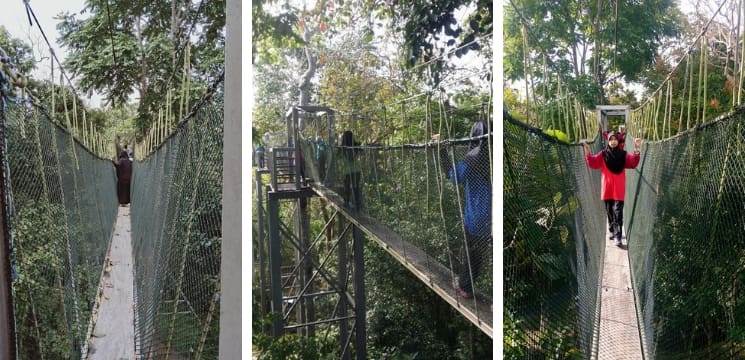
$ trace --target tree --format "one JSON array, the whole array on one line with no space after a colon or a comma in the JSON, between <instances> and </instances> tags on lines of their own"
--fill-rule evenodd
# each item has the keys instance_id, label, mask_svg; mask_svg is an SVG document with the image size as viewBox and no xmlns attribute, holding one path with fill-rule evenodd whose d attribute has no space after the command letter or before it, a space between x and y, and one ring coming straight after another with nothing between
<instances>
[{"instance_id":1,"label":"tree","mask_svg":"<svg viewBox=\"0 0 745 360\"><path fill-rule=\"evenodd\" d=\"M578 79L589 74L595 85L594 103L603 103L607 101L603 88L616 80L635 81L644 68L652 64L664 38L675 36L679 33L678 25L680 14L672 0L657 0L641 2L624 1L620 2L591 1L585 2L542 2L530 0L511 0L505 6L504 49L505 77L511 81L541 78L540 82L546 82L558 75L567 78ZM545 66L550 79L543 79Z\"/></svg>"},{"instance_id":2,"label":"tree","mask_svg":"<svg viewBox=\"0 0 745 360\"><path fill-rule=\"evenodd\" d=\"M26 75L36 68L36 63L35 63L31 46L22 41L21 39L13 38L4 26L0 25L0 49L3 49L12 62L16 66L18 71Z\"/></svg>"},{"instance_id":3,"label":"tree","mask_svg":"<svg viewBox=\"0 0 745 360\"><path fill-rule=\"evenodd\" d=\"M493 30L493 2L482 0L451 0L431 2L405 0L389 2L394 23L397 31L403 30L405 42L405 62L407 66L412 67L424 63L432 62L430 73L432 85L440 84L440 74L447 62L447 57L441 57L451 50L455 50L450 56L454 55L460 57L472 50L477 52L488 40L477 41L479 37L490 34ZM455 16L456 11L476 7L464 25L458 22Z\"/></svg>"},{"instance_id":4,"label":"tree","mask_svg":"<svg viewBox=\"0 0 745 360\"><path fill-rule=\"evenodd\" d=\"M67 47L70 52L64 64L78 80L81 91L96 91L106 95L107 99L114 104L127 102L134 91L139 99L139 117L136 125L141 133L146 130L159 109L163 106L166 93L172 92L174 109L179 109L181 98L192 99L202 95L207 84L211 84L224 67L224 0L206 5L202 2L197 5L190 1L154 2L131 0L110 3L105 0L90 0L81 12L91 14L87 19L79 19L76 14L60 14L61 23L57 26L61 34L59 42ZM189 49L190 76L194 84L190 94L179 95L187 49Z\"/></svg>"}]
</instances>

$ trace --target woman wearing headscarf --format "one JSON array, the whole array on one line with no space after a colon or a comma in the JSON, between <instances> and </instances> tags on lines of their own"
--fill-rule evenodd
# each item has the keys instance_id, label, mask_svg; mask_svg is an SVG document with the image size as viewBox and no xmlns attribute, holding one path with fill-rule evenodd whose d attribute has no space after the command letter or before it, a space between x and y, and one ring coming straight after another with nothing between
<instances>
[{"instance_id":1,"label":"woman wearing headscarf","mask_svg":"<svg viewBox=\"0 0 745 360\"><path fill-rule=\"evenodd\" d=\"M481 273L484 260L489 252L488 247L492 240L491 213L492 186L491 179L491 159L490 154L491 136L484 136L491 133L492 127L486 121L480 120L472 126L470 134L471 140L468 152L463 159L453 165L445 147L440 147L440 160L442 169L450 180L456 184L464 184L465 190L465 207L463 221L465 232L466 250L466 258L454 285L457 295L467 299L473 297L473 289L472 280L475 281ZM432 139L439 142L439 134L434 134Z\"/></svg>"},{"instance_id":2,"label":"woman wearing headscarf","mask_svg":"<svg viewBox=\"0 0 745 360\"><path fill-rule=\"evenodd\" d=\"M342 162L344 178L344 188L343 196L346 207L350 205L350 195L354 194L354 198L355 209L360 210L361 208L361 191L360 187L361 169L360 165L356 158L356 152L359 151L353 147L361 145L354 141L352 132L348 130L343 132L342 139Z\"/></svg>"},{"instance_id":3,"label":"woman wearing headscarf","mask_svg":"<svg viewBox=\"0 0 745 360\"><path fill-rule=\"evenodd\" d=\"M616 246L622 246L623 211L625 192L625 169L631 169L636 168L640 160L640 153L641 139L637 138L634 141L634 150L633 154L629 154L619 146L619 134L614 131L608 132L608 139L607 146L595 155L590 154L590 146L586 143L583 144L588 167L592 169L600 169L602 173L601 200L605 202L610 234L610 240L614 240Z\"/></svg>"},{"instance_id":4,"label":"woman wearing headscarf","mask_svg":"<svg viewBox=\"0 0 745 360\"><path fill-rule=\"evenodd\" d=\"M121 151L117 163L116 161L117 183L117 192L119 203L123 206L130 203L130 186L132 171L132 163L129 158L129 154L125 151Z\"/></svg>"}]
</instances>

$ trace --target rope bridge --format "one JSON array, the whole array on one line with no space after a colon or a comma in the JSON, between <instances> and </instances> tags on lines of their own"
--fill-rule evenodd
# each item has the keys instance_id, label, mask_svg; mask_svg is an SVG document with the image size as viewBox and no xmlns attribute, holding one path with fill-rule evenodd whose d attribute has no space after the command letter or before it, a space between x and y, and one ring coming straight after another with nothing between
<instances>
[{"instance_id":1,"label":"rope bridge","mask_svg":"<svg viewBox=\"0 0 745 360\"><path fill-rule=\"evenodd\" d=\"M627 171L626 230L633 288L642 350L646 359L688 359L737 358L745 355L745 293L741 285L745 278L745 215L743 205L745 154L743 150L743 121L745 109L737 108L731 114L666 139L647 143L642 150L642 159L638 169ZM504 133L504 293L505 315L504 334L505 356L519 358L572 357L590 358L598 355L600 280L604 271L603 264L606 219L599 196L600 173L588 170L581 146L562 142L505 114ZM594 140L594 152L601 148L600 141ZM619 359L626 354L614 354Z\"/></svg>"},{"instance_id":2,"label":"rope bridge","mask_svg":"<svg viewBox=\"0 0 745 360\"><path fill-rule=\"evenodd\" d=\"M350 216L352 221L414 274L488 335L493 336L492 319L493 264L490 218L475 225L485 233L484 237L472 238L464 223L467 196L475 196L474 184L481 173L487 174L485 180L491 189L491 162L486 161L475 166L459 178L445 172L443 165L452 168L461 166L466 154L479 139L491 145L491 134L476 138L466 138L418 144L341 146L334 133L329 131L327 118L322 117L307 121L307 126L300 134L298 142L304 161L304 176L313 182L316 192ZM454 292L456 282L467 276L473 283L473 296L465 298ZM319 139L329 143L327 149L319 152ZM361 123L351 127L360 129L365 126ZM489 152L494 150L488 145Z\"/></svg>"},{"instance_id":3,"label":"rope bridge","mask_svg":"<svg viewBox=\"0 0 745 360\"><path fill-rule=\"evenodd\" d=\"M113 163L79 141L61 124L64 114L49 115L44 104L11 98L4 93L0 115L3 127L5 175L9 178L3 191L12 271L12 301L17 355L19 359L59 359L85 356L91 336L95 324L98 306L113 293L104 292L104 275L112 264L107 256L117 212L116 175ZM134 166L132 193L132 231L135 272L135 324L120 324L135 327L135 348L139 357L185 356L196 358L216 358L218 349L222 182L222 100L206 96L159 146ZM213 87L222 83L222 76Z\"/></svg>"}]
</instances>

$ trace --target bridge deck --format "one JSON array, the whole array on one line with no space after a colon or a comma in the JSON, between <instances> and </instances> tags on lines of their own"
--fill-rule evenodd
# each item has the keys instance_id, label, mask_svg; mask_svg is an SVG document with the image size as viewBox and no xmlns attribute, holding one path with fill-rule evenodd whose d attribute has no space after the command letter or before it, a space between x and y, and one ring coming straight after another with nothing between
<instances>
[{"instance_id":1,"label":"bridge deck","mask_svg":"<svg viewBox=\"0 0 745 360\"><path fill-rule=\"evenodd\" d=\"M89 348L90 360L102 359L134 359L134 340L133 274L130 215L130 207L119 207L115 229L108 257L110 261L110 271L104 274L102 282L104 296L101 297L100 305L97 311L98 317L89 342Z\"/></svg>"},{"instance_id":2,"label":"bridge deck","mask_svg":"<svg viewBox=\"0 0 745 360\"><path fill-rule=\"evenodd\" d=\"M606 233L605 241L605 249L603 274L600 299L601 303L599 336L598 345L598 359L643 359L633 290L631 282L630 271L627 249L628 245L627 239L623 239L623 248L616 247L613 242L607 239L610 233Z\"/></svg>"},{"instance_id":3,"label":"bridge deck","mask_svg":"<svg viewBox=\"0 0 745 360\"><path fill-rule=\"evenodd\" d=\"M327 200L353 223L394 257L398 261L465 317L489 336L493 338L493 326L492 299L488 295L476 293L473 299L463 299L456 295L452 283L452 278L450 270L425 253L425 252L403 239L389 228L362 212L358 212L343 206L343 200L339 195L325 187L316 184L312 186L316 193Z\"/></svg>"}]
</instances>

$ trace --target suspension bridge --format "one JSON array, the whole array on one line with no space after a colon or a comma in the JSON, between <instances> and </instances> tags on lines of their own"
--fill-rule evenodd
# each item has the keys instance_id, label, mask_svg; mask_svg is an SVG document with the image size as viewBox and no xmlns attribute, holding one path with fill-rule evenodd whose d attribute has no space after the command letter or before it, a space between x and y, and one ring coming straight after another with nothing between
<instances>
[{"instance_id":1,"label":"suspension bridge","mask_svg":"<svg viewBox=\"0 0 745 360\"><path fill-rule=\"evenodd\" d=\"M741 285L745 278L745 215L742 195L745 188L742 90L743 67L724 65L727 91L714 94L708 80L713 72L723 70L706 57L712 46L707 39L711 20L702 27L687 49L669 60L669 75L634 108L626 105L599 105L592 109L584 108L561 79L533 78L528 83L552 84L557 90L551 95L526 85L532 104L503 111L504 208L503 250L504 262L504 354L506 358L534 359L555 358L612 359L745 359L745 295ZM632 149L634 137L643 139L640 164L634 169L626 169L624 240L620 248L609 241L607 220L601 196L601 173L589 170L581 144L588 142L594 155L606 146L602 133L612 129L626 132L626 150ZM745 49L738 46L727 55L741 60ZM521 24L529 35L531 25L522 17Z\"/></svg>"},{"instance_id":2,"label":"suspension bridge","mask_svg":"<svg viewBox=\"0 0 745 360\"><path fill-rule=\"evenodd\" d=\"M135 151L130 206L120 206L117 200L117 174L112 159L116 158L113 143L96 131L58 59L51 53L61 72L60 83L39 82L52 90L42 97L27 91L28 79L16 69L12 59L0 48L0 107L2 175L0 179L0 201L2 232L0 283L1 357L9 359L213 359L240 356L240 332L226 334L239 340L226 340L224 312L240 323L240 313L234 306L235 275L225 274L224 270L235 272L236 263L223 263L223 249L229 249L223 242L223 207L235 202L223 199L223 152L227 145L224 134L224 70L210 81L195 101L184 100L180 109L173 109L174 95L168 89L164 108L140 142L129 146ZM29 3L25 2L29 20L37 20ZM184 72L190 72L188 50L184 58ZM237 83L228 81L233 91Z\"/></svg>"},{"instance_id":3,"label":"suspension bridge","mask_svg":"<svg viewBox=\"0 0 745 360\"><path fill-rule=\"evenodd\" d=\"M474 142L490 143L491 133L479 138L467 138L422 144L382 145L343 145L337 141L335 122L344 115L324 106L295 106L286 114L287 132L278 139L265 139L269 146L266 158L261 161L254 178L257 203L257 262L262 314L278 313L270 330L275 337L293 331L305 335L321 334L337 328L342 358L365 359L365 260L362 243L367 239L378 245L472 324L489 336L493 336L491 241L469 246L464 240L462 184L450 181L442 166L443 162L455 164L461 161ZM458 277L469 276L473 281L472 296L464 297L456 292ZM353 167L359 170L359 192L354 192L350 172ZM322 230L311 232L310 220L323 222ZM322 139L330 145L322 155L317 149ZM491 173L491 162L480 164L482 171ZM490 234L491 221L478 224ZM331 301L317 302L318 297L325 297ZM286 252L290 245L293 253Z\"/></svg>"}]
</instances>

